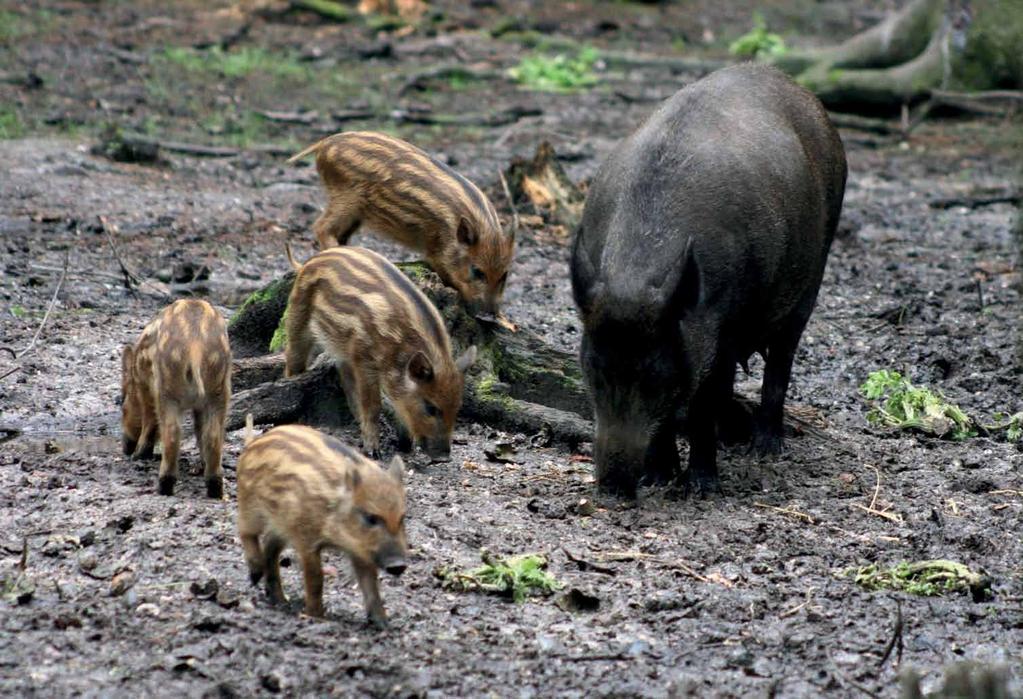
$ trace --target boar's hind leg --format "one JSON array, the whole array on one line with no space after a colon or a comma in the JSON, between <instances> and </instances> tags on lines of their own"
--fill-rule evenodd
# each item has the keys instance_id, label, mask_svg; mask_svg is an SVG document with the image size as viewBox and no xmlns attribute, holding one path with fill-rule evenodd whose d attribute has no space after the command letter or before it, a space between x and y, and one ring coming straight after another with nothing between
<instances>
[{"instance_id":1,"label":"boar's hind leg","mask_svg":"<svg viewBox=\"0 0 1023 699\"><path fill-rule=\"evenodd\" d=\"M734 381L736 370L736 362L729 362L729 369L723 370L718 384L717 403L716 409L717 413L716 423L718 440L722 443L728 445L744 443L748 443L752 435L752 417L748 409L734 397Z\"/></svg>"},{"instance_id":2,"label":"boar's hind leg","mask_svg":"<svg viewBox=\"0 0 1023 699\"><path fill-rule=\"evenodd\" d=\"M314 617L322 617L324 613L322 598L323 584L323 576L321 562L321 555L319 550L299 551L303 569L305 596L305 614Z\"/></svg>"},{"instance_id":3,"label":"boar's hind leg","mask_svg":"<svg viewBox=\"0 0 1023 699\"><path fill-rule=\"evenodd\" d=\"M796 348L812 307L812 300L806 313L797 312L772 340L768 343L761 397L761 404L757 416L753 441L753 448L759 455L776 454L781 453L783 446L783 416L784 402L790 379Z\"/></svg>"},{"instance_id":4,"label":"boar's hind leg","mask_svg":"<svg viewBox=\"0 0 1023 699\"><path fill-rule=\"evenodd\" d=\"M224 435L224 423L226 416L226 410L210 409L206 411L198 410L194 411L196 435L200 448L208 497L218 499L223 498L223 475L221 463L221 458Z\"/></svg>"},{"instance_id":5,"label":"boar's hind leg","mask_svg":"<svg viewBox=\"0 0 1023 699\"><path fill-rule=\"evenodd\" d=\"M374 565L359 562L353 559L353 566L363 598L368 620L380 629L387 626L386 616L379 590L378 571Z\"/></svg>"},{"instance_id":6,"label":"boar's hind leg","mask_svg":"<svg viewBox=\"0 0 1023 699\"><path fill-rule=\"evenodd\" d=\"M266 577L265 582L266 592L272 604L283 604L288 600L284 594L280 577L280 554L285 545L284 539L272 533L265 538L263 549L263 569Z\"/></svg>"},{"instance_id":7,"label":"boar's hind leg","mask_svg":"<svg viewBox=\"0 0 1023 699\"><path fill-rule=\"evenodd\" d=\"M163 450L159 472L158 490L161 495L172 495L177 478L180 441L180 413L176 405L165 405L161 407L160 421L160 437Z\"/></svg>"},{"instance_id":8,"label":"boar's hind leg","mask_svg":"<svg viewBox=\"0 0 1023 699\"><path fill-rule=\"evenodd\" d=\"M314 224L313 229L321 250L338 245L346 245L349 239L359 227L361 222L359 207L360 195L356 191L349 189L331 191L327 208Z\"/></svg>"}]
</instances>

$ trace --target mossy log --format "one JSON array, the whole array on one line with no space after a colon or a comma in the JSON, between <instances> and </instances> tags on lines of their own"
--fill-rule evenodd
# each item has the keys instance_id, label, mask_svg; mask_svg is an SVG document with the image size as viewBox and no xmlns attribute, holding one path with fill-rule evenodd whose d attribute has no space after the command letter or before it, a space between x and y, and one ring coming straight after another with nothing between
<instances>
[{"instance_id":1,"label":"mossy log","mask_svg":"<svg viewBox=\"0 0 1023 699\"><path fill-rule=\"evenodd\" d=\"M837 46L790 52L772 59L775 65L795 76L796 80L818 95L827 107L839 109L898 107L929 97L933 91L953 89L970 91L1023 87L1023 14L1019 10L1018 0L976 0L972 17L958 11L958 4L948 0L912 0L901 10L876 26L854 36Z\"/></svg>"},{"instance_id":2,"label":"mossy log","mask_svg":"<svg viewBox=\"0 0 1023 699\"><path fill-rule=\"evenodd\" d=\"M405 263L398 266L425 292L441 313L450 332L456 354L475 343L479 351L477 361L467 376L462 415L504 429L527 432L543 432L553 441L574 445L592 438L591 405L575 355L550 347L528 330L513 331L492 321L469 316L454 290L443 285L439 278L424 263ZM351 420L333 364L322 361L300 376L283 379L284 355L268 353L273 334L280 333L280 323L295 276L292 272L253 294L231 318L228 332L237 357L233 374L234 394L228 420L228 430L243 426L246 413L252 413L256 423L274 424L298 421L331 425L342 424Z\"/></svg>"}]
</instances>

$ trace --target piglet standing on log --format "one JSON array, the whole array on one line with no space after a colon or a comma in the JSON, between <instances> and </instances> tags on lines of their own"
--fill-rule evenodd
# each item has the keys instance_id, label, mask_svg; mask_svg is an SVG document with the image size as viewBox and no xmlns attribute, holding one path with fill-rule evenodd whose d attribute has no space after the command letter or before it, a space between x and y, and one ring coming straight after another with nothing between
<instances>
[{"instance_id":1,"label":"piglet standing on log","mask_svg":"<svg viewBox=\"0 0 1023 699\"><path fill-rule=\"evenodd\" d=\"M588 193L583 218L572 247L571 270L573 292L584 326L580 360L594 399L596 416L595 459L598 481L603 489L633 497L640 482L665 483L680 476L675 417L679 408L685 408L689 446L688 486L698 490L718 489L716 428L732 404L735 369L757 351L766 358L761 403L754 425L754 446L759 453L778 453L783 445L783 406L797 344L813 309L841 209L846 177L845 149L818 99L776 70L747 64L723 69L677 92L634 133L622 141L602 165Z\"/></svg>"},{"instance_id":2,"label":"piglet standing on log","mask_svg":"<svg viewBox=\"0 0 1023 699\"><path fill-rule=\"evenodd\" d=\"M435 461L449 461L452 429L463 399L464 373L476 359L476 346L472 346L456 360L452 357L450 340L441 316L431 302L397 267L375 252L356 247L337 247L321 252L299 267L287 252L297 274L288 302L285 326L287 336L285 375L290 377L305 371L314 347L324 347L336 361L348 404L359 420L365 452L377 459L379 455L379 420L382 392L391 402L399 419L399 449L407 451L417 444Z\"/></svg>"},{"instance_id":3,"label":"piglet standing on log","mask_svg":"<svg viewBox=\"0 0 1023 699\"><path fill-rule=\"evenodd\" d=\"M316 166L328 195L328 206L313 226L321 251L335 245L345 245L362 224L410 248L424 253L428 263L448 285L454 287L472 308L490 314L497 314L514 252L514 237L503 232L493 205L482 191L453 169L408 142L377 132L346 132L327 137L292 157L290 163L315 153Z\"/></svg>"},{"instance_id":4,"label":"piglet standing on log","mask_svg":"<svg viewBox=\"0 0 1023 699\"><path fill-rule=\"evenodd\" d=\"M175 301L146 326L135 344L124 347L122 362L122 437L124 453L135 458L151 458L157 436L163 445L158 485L159 494L172 495L177 479L181 416L184 411L192 410L209 498L221 498L223 494L223 478L221 456L227 407L230 396L231 353L224 321L211 305L205 301L188 299Z\"/></svg>"},{"instance_id":5,"label":"piglet standing on log","mask_svg":"<svg viewBox=\"0 0 1023 699\"><path fill-rule=\"evenodd\" d=\"M324 616L321 553L325 548L345 551L351 560L370 621L378 626L386 626L386 616L379 591L378 568L396 576L405 571L408 551L405 530L406 504L402 460L396 455L385 468L335 438L308 427L296 425L279 426L253 439L251 414L247 418L246 445L237 465L238 517L239 533L253 585L264 579L268 596L274 604L286 601L281 582L279 556L287 544L293 546L301 562L305 586L305 614L316 617Z\"/></svg>"}]
</instances>

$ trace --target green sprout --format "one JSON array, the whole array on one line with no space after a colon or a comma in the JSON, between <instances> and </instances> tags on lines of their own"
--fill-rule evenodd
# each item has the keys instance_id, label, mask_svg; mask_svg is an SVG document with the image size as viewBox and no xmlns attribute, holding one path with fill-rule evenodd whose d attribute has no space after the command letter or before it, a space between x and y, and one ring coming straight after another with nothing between
<instances>
[{"instance_id":1,"label":"green sprout","mask_svg":"<svg viewBox=\"0 0 1023 699\"><path fill-rule=\"evenodd\" d=\"M953 592L969 592L977 601L990 598L992 581L989 577L972 571L963 564L947 560L928 560L911 563L902 562L886 569L881 569L875 564L848 571L854 573L854 581L868 591L892 590L902 591L921 596L939 596Z\"/></svg>"},{"instance_id":2,"label":"green sprout","mask_svg":"<svg viewBox=\"0 0 1023 699\"><path fill-rule=\"evenodd\" d=\"M765 20L760 12L754 12L753 16L754 28L749 32L739 37L729 45L729 52L734 55L756 58L762 56L777 57L785 54L788 50L781 36L775 33L768 32Z\"/></svg>"},{"instance_id":3,"label":"green sprout","mask_svg":"<svg viewBox=\"0 0 1023 699\"><path fill-rule=\"evenodd\" d=\"M523 602L527 596L550 594L564 586L545 570L547 563L546 558L538 554L526 554L504 558L496 558L485 549L481 549L483 565L468 571L453 571L446 568L438 569L435 574L441 579L444 587L459 591L479 591L509 597L516 602Z\"/></svg>"},{"instance_id":4,"label":"green sprout","mask_svg":"<svg viewBox=\"0 0 1023 699\"><path fill-rule=\"evenodd\" d=\"M591 87L599 81L592 70L599 57L597 49L586 45L573 57L562 54L553 55L535 54L524 57L517 67L509 69L509 75L517 82L535 90L559 92L568 92Z\"/></svg>"},{"instance_id":5,"label":"green sprout","mask_svg":"<svg viewBox=\"0 0 1023 699\"><path fill-rule=\"evenodd\" d=\"M914 429L940 437L947 436L957 441L978 435L975 423L964 411L940 394L927 389L914 386L898 372L889 370L871 372L859 390L862 396L875 404L865 416L871 424L903 429Z\"/></svg>"}]
</instances>

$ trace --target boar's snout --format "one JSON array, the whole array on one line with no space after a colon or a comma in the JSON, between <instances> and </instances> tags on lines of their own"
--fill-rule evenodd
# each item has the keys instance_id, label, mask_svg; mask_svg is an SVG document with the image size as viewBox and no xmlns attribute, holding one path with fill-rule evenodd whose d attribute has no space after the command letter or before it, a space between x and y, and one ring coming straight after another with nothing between
<instances>
[{"instance_id":1,"label":"boar's snout","mask_svg":"<svg viewBox=\"0 0 1023 699\"><path fill-rule=\"evenodd\" d=\"M383 569L389 574L395 576L399 576L406 570L407 566L406 562L403 559L398 561L393 561Z\"/></svg>"},{"instance_id":2,"label":"boar's snout","mask_svg":"<svg viewBox=\"0 0 1023 699\"><path fill-rule=\"evenodd\" d=\"M450 439L436 438L426 438L421 441L420 445L423 450L434 463L449 462L452 460L450 454L451 448Z\"/></svg>"}]
</instances>

